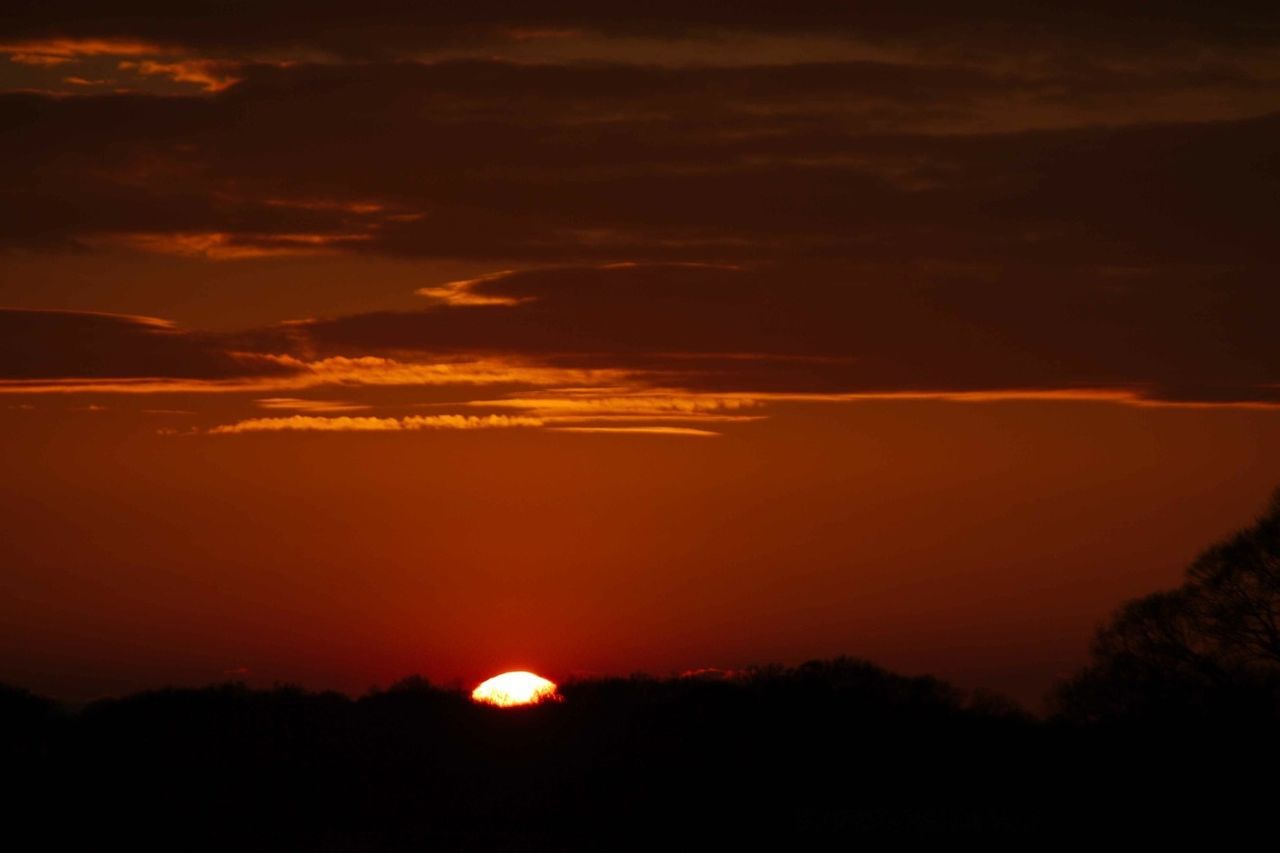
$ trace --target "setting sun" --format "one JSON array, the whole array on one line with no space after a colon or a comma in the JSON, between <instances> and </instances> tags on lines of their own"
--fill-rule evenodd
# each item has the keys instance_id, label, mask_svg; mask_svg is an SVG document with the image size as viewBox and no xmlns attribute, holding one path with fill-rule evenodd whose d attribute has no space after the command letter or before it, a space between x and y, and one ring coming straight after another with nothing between
<instances>
[{"instance_id":1,"label":"setting sun","mask_svg":"<svg viewBox=\"0 0 1280 853\"><path fill-rule=\"evenodd\" d=\"M504 673L484 681L472 691L472 699L477 702L503 707L534 704L556 698L557 685L553 682L528 671L514 671Z\"/></svg>"}]
</instances>

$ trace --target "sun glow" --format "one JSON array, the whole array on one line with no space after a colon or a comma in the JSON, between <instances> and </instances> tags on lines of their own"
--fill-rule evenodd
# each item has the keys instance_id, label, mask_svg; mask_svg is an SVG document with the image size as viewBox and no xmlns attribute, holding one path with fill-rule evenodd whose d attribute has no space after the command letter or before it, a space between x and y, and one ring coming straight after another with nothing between
<instances>
[{"instance_id":1,"label":"sun glow","mask_svg":"<svg viewBox=\"0 0 1280 853\"><path fill-rule=\"evenodd\" d=\"M556 683L528 671L514 671L504 673L484 681L472 691L472 699L477 702L503 707L534 704L558 698Z\"/></svg>"}]
</instances>

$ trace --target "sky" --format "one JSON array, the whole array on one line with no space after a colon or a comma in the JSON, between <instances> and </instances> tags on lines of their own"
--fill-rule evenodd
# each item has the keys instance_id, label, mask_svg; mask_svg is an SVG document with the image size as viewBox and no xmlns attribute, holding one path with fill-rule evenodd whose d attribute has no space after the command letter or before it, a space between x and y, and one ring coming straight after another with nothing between
<instances>
[{"instance_id":1,"label":"sky","mask_svg":"<svg viewBox=\"0 0 1280 853\"><path fill-rule=\"evenodd\" d=\"M504 669L530 669L555 678L737 667L845 654L1006 693L1030 705L1086 660L1091 632L1122 600L1173 585L1201 549L1250 521L1280 481L1280 14L1254 3L899 4L618 2L314 3L17 2L0 23L0 681L77 701L164 684L287 682L357 692L414 673L467 686Z\"/></svg>"}]
</instances>

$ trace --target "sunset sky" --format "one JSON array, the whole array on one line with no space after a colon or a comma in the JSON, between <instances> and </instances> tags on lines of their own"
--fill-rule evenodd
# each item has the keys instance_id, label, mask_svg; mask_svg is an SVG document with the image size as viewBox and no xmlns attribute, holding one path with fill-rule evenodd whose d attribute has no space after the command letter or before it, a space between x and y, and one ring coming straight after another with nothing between
<instances>
[{"instance_id":1,"label":"sunset sky","mask_svg":"<svg viewBox=\"0 0 1280 853\"><path fill-rule=\"evenodd\" d=\"M844 654L1006 692L1029 704L1085 660L1092 628L1124 599L1174 584L1200 549L1251 520L1280 476L1280 13L1256 3L901 4L620 2L103 3L15 0L0 22L0 680L76 701L161 684L293 682L357 692L411 674L470 684L508 668L555 677L726 668Z\"/></svg>"}]
</instances>

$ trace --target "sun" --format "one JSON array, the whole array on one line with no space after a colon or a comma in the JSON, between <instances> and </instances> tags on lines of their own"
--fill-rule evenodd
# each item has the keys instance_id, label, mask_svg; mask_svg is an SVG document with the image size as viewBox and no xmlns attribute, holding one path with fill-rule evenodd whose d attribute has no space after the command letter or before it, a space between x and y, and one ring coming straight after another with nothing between
<instances>
[{"instance_id":1,"label":"sun","mask_svg":"<svg viewBox=\"0 0 1280 853\"><path fill-rule=\"evenodd\" d=\"M528 671L513 671L498 675L483 682L474 689L471 695L473 700L479 703L490 704L501 707L506 707L535 704L558 698L557 685L553 682Z\"/></svg>"}]
</instances>

